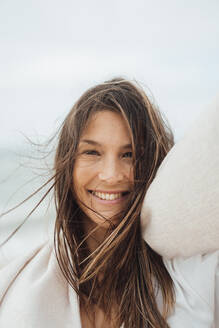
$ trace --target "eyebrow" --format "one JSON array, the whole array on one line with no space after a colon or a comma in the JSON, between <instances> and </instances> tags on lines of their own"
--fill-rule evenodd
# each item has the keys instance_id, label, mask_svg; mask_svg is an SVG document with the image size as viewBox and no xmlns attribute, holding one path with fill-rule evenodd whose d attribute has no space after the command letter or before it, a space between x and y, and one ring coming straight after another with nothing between
<instances>
[{"instance_id":1,"label":"eyebrow","mask_svg":"<svg viewBox=\"0 0 219 328\"><path fill-rule=\"evenodd\" d=\"M81 143L85 143L96 146L100 146L98 147L102 146L101 144L96 141L88 139L83 139L79 142ZM120 148L124 149L128 149L132 148L132 145L130 144L124 144L126 145L122 145Z\"/></svg>"}]
</instances>

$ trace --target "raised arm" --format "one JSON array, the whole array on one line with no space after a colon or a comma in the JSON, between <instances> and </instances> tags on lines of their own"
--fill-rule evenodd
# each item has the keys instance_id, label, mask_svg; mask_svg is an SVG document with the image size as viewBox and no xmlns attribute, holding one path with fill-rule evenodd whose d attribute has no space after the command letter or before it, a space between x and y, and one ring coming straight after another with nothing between
<instances>
[{"instance_id":1,"label":"raised arm","mask_svg":"<svg viewBox=\"0 0 219 328\"><path fill-rule=\"evenodd\" d=\"M204 254L219 249L219 96L216 101L212 104L202 113L197 121L183 139L175 145L165 158L160 167L157 174L148 191L143 205L141 218L142 222L143 235L148 244L156 251L163 256L170 258L177 256L189 257L198 254Z\"/></svg>"}]
</instances>

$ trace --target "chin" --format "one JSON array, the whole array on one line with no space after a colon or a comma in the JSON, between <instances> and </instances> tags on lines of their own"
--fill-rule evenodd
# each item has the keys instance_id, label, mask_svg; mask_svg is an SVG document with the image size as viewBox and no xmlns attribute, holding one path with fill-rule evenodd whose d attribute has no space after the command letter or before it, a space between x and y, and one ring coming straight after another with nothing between
<instances>
[{"instance_id":1,"label":"chin","mask_svg":"<svg viewBox=\"0 0 219 328\"><path fill-rule=\"evenodd\" d=\"M103 228L108 229L110 226L113 227L113 225L117 225L119 223L119 219L117 215L117 218L115 213L106 213L102 212L97 213L97 214L91 211L86 209L86 211L84 211L87 217L87 219Z\"/></svg>"}]
</instances>

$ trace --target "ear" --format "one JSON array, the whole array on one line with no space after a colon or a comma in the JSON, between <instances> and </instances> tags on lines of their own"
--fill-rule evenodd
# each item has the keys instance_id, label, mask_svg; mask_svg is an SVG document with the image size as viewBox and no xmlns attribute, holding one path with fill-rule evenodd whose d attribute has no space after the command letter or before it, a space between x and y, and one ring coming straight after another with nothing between
<instances>
[{"instance_id":1,"label":"ear","mask_svg":"<svg viewBox=\"0 0 219 328\"><path fill-rule=\"evenodd\" d=\"M163 161L146 195L143 205L141 217L143 236L147 243L156 251L163 256L170 258L177 256L188 257L197 254L204 254L219 249L219 96L218 99L203 112L197 121L183 139L174 146Z\"/></svg>"}]
</instances>

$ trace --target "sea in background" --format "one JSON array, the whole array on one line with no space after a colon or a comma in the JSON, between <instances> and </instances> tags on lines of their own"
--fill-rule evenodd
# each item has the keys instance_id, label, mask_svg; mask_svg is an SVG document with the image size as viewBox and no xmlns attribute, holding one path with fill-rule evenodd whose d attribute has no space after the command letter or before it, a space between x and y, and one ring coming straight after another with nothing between
<instances>
[{"instance_id":1,"label":"sea in background","mask_svg":"<svg viewBox=\"0 0 219 328\"><path fill-rule=\"evenodd\" d=\"M21 203L46 182L51 175L52 155L46 156L33 145L32 146L15 149L7 148L0 148L0 213L11 211L0 217L0 244L22 223L44 194L49 186L45 188L16 208L10 211L12 208ZM6 243L7 251L7 256L12 257L22 254L27 250L36 247L49 238L53 239L52 234L54 225L55 213L53 201L51 193L43 202L32 214L10 240Z\"/></svg>"}]
</instances>

